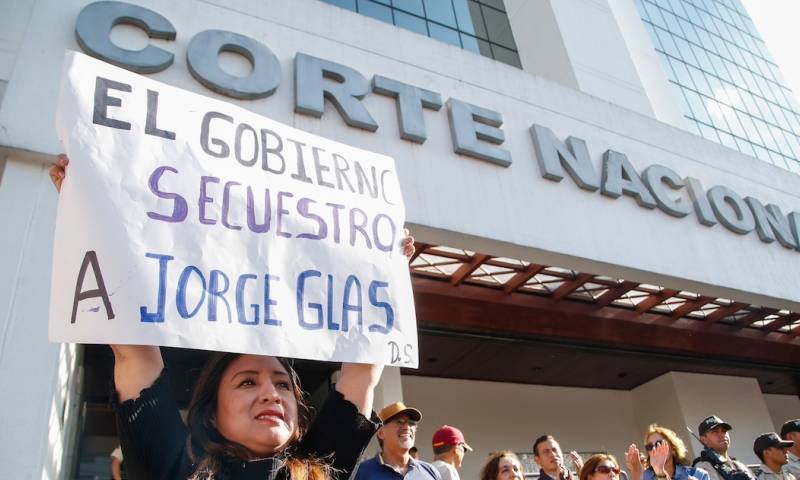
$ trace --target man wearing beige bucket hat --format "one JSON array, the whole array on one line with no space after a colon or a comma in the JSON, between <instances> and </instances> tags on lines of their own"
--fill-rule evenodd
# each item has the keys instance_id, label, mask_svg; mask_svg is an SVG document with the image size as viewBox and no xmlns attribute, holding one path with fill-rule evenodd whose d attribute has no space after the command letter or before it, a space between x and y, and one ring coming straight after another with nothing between
<instances>
[{"instance_id":1,"label":"man wearing beige bucket hat","mask_svg":"<svg viewBox=\"0 0 800 480\"><path fill-rule=\"evenodd\" d=\"M439 472L428 463L413 459L409 452L414 445L417 425L421 418L421 413L417 409L408 407L402 402L395 402L383 408L378 415L382 424L376 434L382 451L373 458L359 464L354 480L396 480L400 479L415 480L442 480Z\"/></svg>"}]
</instances>

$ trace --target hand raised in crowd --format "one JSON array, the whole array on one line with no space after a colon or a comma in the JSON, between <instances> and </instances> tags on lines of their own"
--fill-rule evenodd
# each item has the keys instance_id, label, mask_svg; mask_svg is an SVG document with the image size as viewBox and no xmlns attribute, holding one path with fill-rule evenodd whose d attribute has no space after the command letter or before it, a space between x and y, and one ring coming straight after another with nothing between
<instances>
[{"instance_id":1,"label":"hand raised in crowd","mask_svg":"<svg viewBox=\"0 0 800 480\"><path fill-rule=\"evenodd\" d=\"M401 243L403 248L403 252L406 257L410 259L415 252L415 248L414 244L415 240L413 236L411 236L409 229L405 228L404 231L404 237Z\"/></svg>"},{"instance_id":2,"label":"hand raised in crowd","mask_svg":"<svg viewBox=\"0 0 800 480\"><path fill-rule=\"evenodd\" d=\"M644 469L640 452L635 444L631 444L625 454L625 462L631 480L642 480Z\"/></svg>"},{"instance_id":3,"label":"hand raised in crowd","mask_svg":"<svg viewBox=\"0 0 800 480\"><path fill-rule=\"evenodd\" d=\"M661 442L656 445L650 454L650 463L656 475L666 474L664 467L670 454L669 444L666 442Z\"/></svg>"},{"instance_id":4,"label":"hand raised in crowd","mask_svg":"<svg viewBox=\"0 0 800 480\"><path fill-rule=\"evenodd\" d=\"M572 462L575 468L575 471L579 473L582 468L584 463L582 457L574 450L567 453L569 458Z\"/></svg>"},{"instance_id":5,"label":"hand raised in crowd","mask_svg":"<svg viewBox=\"0 0 800 480\"><path fill-rule=\"evenodd\" d=\"M59 154L56 159L56 162L50 167L49 172L50 178L56 189L60 193L61 186L64 179L66 175L66 168L69 164L69 160L65 154Z\"/></svg>"}]
</instances>

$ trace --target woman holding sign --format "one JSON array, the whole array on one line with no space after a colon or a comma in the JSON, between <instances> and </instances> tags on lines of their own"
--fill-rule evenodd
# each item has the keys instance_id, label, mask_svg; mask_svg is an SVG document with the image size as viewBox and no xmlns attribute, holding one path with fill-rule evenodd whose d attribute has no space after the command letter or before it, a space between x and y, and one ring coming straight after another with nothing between
<instances>
[{"instance_id":1,"label":"woman holding sign","mask_svg":"<svg viewBox=\"0 0 800 480\"><path fill-rule=\"evenodd\" d=\"M347 479L377 427L368 417L372 409L373 391L380 378L383 366L343 363L339 380L312 424L308 425L308 413L296 373L285 359L267 356L226 353L214 353L201 373L190 403L187 424L181 420L175 398L166 376L159 346L111 345L115 358L113 406L117 414L118 430L130 479L169 479L214 480L231 479L310 480ZM69 160L61 154L50 171L52 181L59 192ZM407 236L403 242L404 253L410 257L414 252L413 238Z\"/></svg>"}]
</instances>

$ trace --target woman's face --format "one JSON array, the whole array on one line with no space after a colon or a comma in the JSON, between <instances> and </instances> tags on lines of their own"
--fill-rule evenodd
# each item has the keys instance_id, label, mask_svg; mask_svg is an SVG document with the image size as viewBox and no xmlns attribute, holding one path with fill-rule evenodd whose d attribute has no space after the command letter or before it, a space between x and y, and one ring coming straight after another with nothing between
<instances>
[{"instance_id":1,"label":"woman's face","mask_svg":"<svg viewBox=\"0 0 800 480\"><path fill-rule=\"evenodd\" d=\"M523 480L522 466L517 459L509 456L504 456L499 460L498 469L497 480Z\"/></svg>"},{"instance_id":2,"label":"woman's face","mask_svg":"<svg viewBox=\"0 0 800 480\"><path fill-rule=\"evenodd\" d=\"M670 456L672 453L671 448L663 435L659 433L655 432L647 436L645 447L649 458L657 445L661 442L667 443L668 447L670 451Z\"/></svg>"},{"instance_id":3,"label":"woman's face","mask_svg":"<svg viewBox=\"0 0 800 480\"><path fill-rule=\"evenodd\" d=\"M218 430L227 440L241 444L256 456L269 456L285 448L298 428L297 413L298 409L289 374L280 362L274 357L252 355L242 355L232 362L223 373L217 392L216 425Z\"/></svg>"},{"instance_id":4,"label":"woman's face","mask_svg":"<svg viewBox=\"0 0 800 480\"><path fill-rule=\"evenodd\" d=\"M619 468L616 463L609 459L606 459L599 462L592 473L588 477L589 480L617 480L619 477Z\"/></svg>"}]
</instances>

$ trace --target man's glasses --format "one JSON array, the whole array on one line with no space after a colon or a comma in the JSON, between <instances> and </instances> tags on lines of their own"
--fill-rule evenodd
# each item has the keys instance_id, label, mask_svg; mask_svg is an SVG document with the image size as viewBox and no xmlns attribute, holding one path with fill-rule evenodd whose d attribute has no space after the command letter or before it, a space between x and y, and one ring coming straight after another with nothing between
<instances>
[{"instance_id":1,"label":"man's glasses","mask_svg":"<svg viewBox=\"0 0 800 480\"><path fill-rule=\"evenodd\" d=\"M645 445L645 449L648 453L654 449L665 442L662 438L652 443L648 443Z\"/></svg>"},{"instance_id":2,"label":"man's glasses","mask_svg":"<svg viewBox=\"0 0 800 480\"><path fill-rule=\"evenodd\" d=\"M401 427L406 426L410 427L408 428L413 428L417 426L418 422L416 420L401 418L396 418L398 419L394 419L389 423L393 423Z\"/></svg>"},{"instance_id":3,"label":"man's glasses","mask_svg":"<svg viewBox=\"0 0 800 480\"><path fill-rule=\"evenodd\" d=\"M604 474L608 474L613 472L617 476L620 472L620 468L616 466L600 465L595 468L594 472Z\"/></svg>"}]
</instances>

